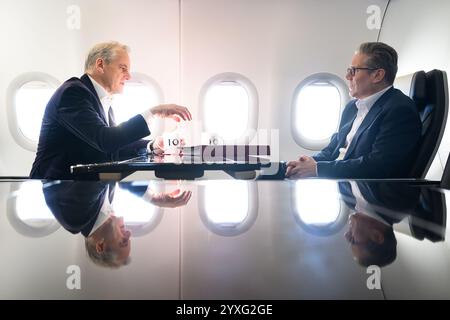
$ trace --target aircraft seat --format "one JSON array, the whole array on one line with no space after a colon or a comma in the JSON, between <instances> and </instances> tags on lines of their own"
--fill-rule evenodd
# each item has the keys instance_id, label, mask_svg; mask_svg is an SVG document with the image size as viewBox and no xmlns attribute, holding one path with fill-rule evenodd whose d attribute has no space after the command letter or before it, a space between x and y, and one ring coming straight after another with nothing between
<instances>
[{"instance_id":1,"label":"aircraft seat","mask_svg":"<svg viewBox=\"0 0 450 320\"><path fill-rule=\"evenodd\" d=\"M440 70L433 70L426 73L422 70L409 75L397 78L394 85L412 98L415 102L421 118L422 124L422 135L416 155L416 159L410 172L409 178L425 178L427 172L430 167L439 147L444 131L447 118L448 108L448 94L447 77L445 72Z\"/></svg>"}]
</instances>

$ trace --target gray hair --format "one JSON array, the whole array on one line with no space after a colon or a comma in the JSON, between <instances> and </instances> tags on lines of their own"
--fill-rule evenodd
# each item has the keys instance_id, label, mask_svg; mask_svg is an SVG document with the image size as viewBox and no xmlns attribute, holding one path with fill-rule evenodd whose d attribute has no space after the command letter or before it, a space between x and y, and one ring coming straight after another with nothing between
<instances>
[{"instance_id":1,"label":"gray hair","mask_svg":"<svg viewBox=\"0 0 450 320\"><path fill-rule=\"evenodd\" d=\"M99 266L104 267L116 269L124 265L128 265L132 259L129 256L125 261L121 263L117 261L117 257L118 257L117 253L112 251L108 249L101 253L97 252L96 248L96 244L95 240L91 237L85 237L85 246L88 256L93 263Z\"/></svg>"},{"instance_id":2,"label":"gray hair","mask_svg":"<svg viewBox=\"0 0 450 320\"><path fill-rule=\"evenodd\" d=\"M122 50L128 53L130 50L128 46L120 43L116 41L109 41L111 42L100 43L94 46L89 52L85 62L85 72L90 71L95 65L96 61L100 58L104 60L107 64L111 63L116 56L118 51Z\"/></svg>"},{"instance_id":3,"label":"gray hair","mask_svg":"<svg viewBox=\"0 0 450 320\"><path fill-rule=\"evenodd\" d=\"M367 42L363 43L359 46L358 53L364 54L368 56L366 63L368 68L379 68L385 70L385 80L390 86L394 82L398 68L397 63L398 59L398 55L395 49L384 43L380 42Z\"/></svg>"}]
</instances>

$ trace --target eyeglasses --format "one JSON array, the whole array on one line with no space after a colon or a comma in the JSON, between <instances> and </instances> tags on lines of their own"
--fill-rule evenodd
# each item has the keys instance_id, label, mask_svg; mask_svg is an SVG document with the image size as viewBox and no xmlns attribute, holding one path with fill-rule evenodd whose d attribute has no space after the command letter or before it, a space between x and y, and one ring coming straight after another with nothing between
<instances>
[{"instance_id":1,"label":"eyeglasses","mask_svg":"<svg viewBox=\"0 0 450 320\"><path fill-rule=\"evenodd\" d=\"M347 68L346 73L347 71L346 76L351 75L352 77L355 76L357 70L372 70L370 71L376 70L381 68L376 68L360 67L352 67L354 66Z\"/></svg>"}]
</instances>

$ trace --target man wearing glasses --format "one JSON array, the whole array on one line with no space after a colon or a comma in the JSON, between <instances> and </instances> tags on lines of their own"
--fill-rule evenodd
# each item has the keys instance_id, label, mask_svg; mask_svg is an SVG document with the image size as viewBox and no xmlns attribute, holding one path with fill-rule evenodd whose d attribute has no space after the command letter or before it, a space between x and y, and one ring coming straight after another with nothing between
<instances>
[{"instance_id":1,"label":"man wearing glasses","mask_svg":"<svg viewBox=\"0 0 450 320\"><path fill-rule=\"evenodd\" d=\"M312 157L301 155L298 160L288 162L286 176L290 178L318 177L337 178L403 178L408 177L414 158L417 145L421 135L421 121L414 102L399 90L392 87L397 71L397 53L392 47L380 42L362 43L353 56L351 66L347 69L346 78L349 84L350 95L355 99L349 102L343 111L338 132L333 135L328 146Z\"/></svg>"}]
</instances>

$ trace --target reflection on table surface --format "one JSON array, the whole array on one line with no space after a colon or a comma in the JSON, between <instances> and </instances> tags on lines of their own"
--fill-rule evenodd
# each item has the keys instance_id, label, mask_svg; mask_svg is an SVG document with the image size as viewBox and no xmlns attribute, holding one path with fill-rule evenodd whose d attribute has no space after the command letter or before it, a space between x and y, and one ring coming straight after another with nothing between
<instances>
[{"instance_id":1,"label":"reflection on table surface","mask_svg":"<svg viewBox=\"0 0 450 320\"><path fill-rule=\"evenodd\" d=\"M382 299L405 298L450 298L450 263L446 232L446 205L448 193L439 189L402 182L374 181L344 181L309 179L293 181L255 181L221 180L194 182L176 181L92 182L52 181L0 182L4 205L0 223L1 233L6 240L0 246L2 253L0 298L127 298L166 299L296 299L309 298ZM69 290L65 284L74 265L79 268L81 289ZM380 271L381 278L369 279L372 270Z\"/></svg>"}]
</instances>

